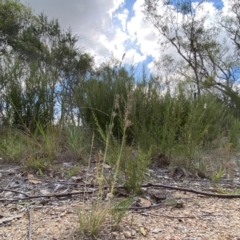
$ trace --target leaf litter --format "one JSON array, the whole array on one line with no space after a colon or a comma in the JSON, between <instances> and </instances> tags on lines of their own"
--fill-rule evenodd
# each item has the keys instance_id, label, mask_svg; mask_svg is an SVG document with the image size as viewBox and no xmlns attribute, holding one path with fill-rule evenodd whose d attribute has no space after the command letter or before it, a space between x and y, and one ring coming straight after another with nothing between
<instances>
[{"instance_id":1,"label":"leaf litter","mask_svg":"<svg viewBox=\"0 0 240 240\"><path fill-rule=\"evenodd\" d=\"M240 192L239 169L235 173L234 180L229 180L226 175L216 186L209 179L190 176L182 173L180 178L176 178L165 168L158 167L153 170L149 169L147 182L151 182L150 187L146 184L142 187L141 196L136 196L117 230L111 228L111 222L106 222L100 233L95 239L139 239L162 240L190 240L219 239L240 240L240 202L239 198L231 199L217 198L175 189L157 188L153 184L160 184L185 189L193 189L214 194L220 190ZM44 175L28 172L16 166L2 165L0 177L0 239L66 239L90 239L78 236L78 212L82 209L91 209L92 204L97 198L97 186L93 184L95 179L95 170L93 166L88 169L81 165L76 175L68 178L61 173L68 169L57 168ZM105 171L110 173L111 167L104 166ZM106 188L106 200L108 193ZM62 162L61 166L67 165Z\"/></svg>"}]
</instances>

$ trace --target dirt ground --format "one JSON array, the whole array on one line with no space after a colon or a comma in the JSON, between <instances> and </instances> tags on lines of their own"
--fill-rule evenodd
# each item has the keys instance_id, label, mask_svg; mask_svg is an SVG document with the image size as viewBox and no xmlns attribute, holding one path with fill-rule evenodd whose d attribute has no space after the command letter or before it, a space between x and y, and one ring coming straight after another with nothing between
<instances>
[{"instance_id":1,"label":"dirt ground","mask_svg":"<svg viewBox=\"0 0 240 240\"><path fill-rule=\"evenodd\" d=\"M30 239L34 240L47 239L52 240L75 239L91 239L82 237L78 233L78 212L87 207L92 197L92 194L82 194L84 179L87 170L83 166L76 176L69 178L63 178L57 174L51 174L41 176L27 172L16 166L2 165L0 173L0 240L18 240ZM95 239L104 239L108 240L115 239L184 240L222 240L240 240L240 198L229 199L206 196L199 194L171 189L148 187L144 187L141 196L135 198L135 202L127 212L118 229L113 230L109 221L105 222L99 235ZM240 190L239 172L237 170L234 180L224 178L218 183L214 185L208 179L185 176L176 179L165 169L148 170L151 176L152 182L181 188L185 188L212 193L232 193L239 194ZM91 193L95 191L94 187L89 185L87 191ZM94 168L87 174L94 174ZM70 162L64 166L69 167Z\"/></svg>"}]
</instances>

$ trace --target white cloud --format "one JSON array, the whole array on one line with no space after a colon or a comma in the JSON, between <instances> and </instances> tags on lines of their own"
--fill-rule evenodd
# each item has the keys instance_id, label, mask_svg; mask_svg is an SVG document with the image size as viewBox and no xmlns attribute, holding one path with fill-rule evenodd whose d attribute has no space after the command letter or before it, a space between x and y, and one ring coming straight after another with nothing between
<instances>
[{"instance_id":1,"label":"white cloud","mask_svg":"<svg viewBox=\"0 0 240 240\"><path fill-rule=\"evenodd\" d=\"M65 0L40 0L22 0L23 3L31 6L36 14L43 12L50 18L57 18L61 26L65 29L71 27L74 34L77 34L80 38L79 45L84 47L86 50L94 55L99 59L108 57L110 55L112 48L112 43L110 49L108 44L112 42L116 42L116 35L120 34L116 30L112 24L112 18L113 14L124 2L124 0L91 0L87 1ZM103 39L107 39L107 41Z\"/></svg>"},{"instance_id":2,"label":"white cloud","mask_svg":"<svg viewBox=\"0 0 240 240\"><path fill-rule=\"evenodd\" d=\"M126 24L129 12L127 9L124 9L122 13L117 14L116 18L117 17L120 21L122 26L123 31L126 31Z\"/></svg>"},{"instance_id":3,"label":"white cloud","mask_svg":"<svg viewBox=\"0 0 240 240\"><path fill-rule=\"evenodd\" d=\"M157 53L159 49L157 42L158 37L157 36L153 27L149 22L145 21L145 17L142 11L142 4L145 2L142 0L136 0L136 1L133 7L134 13L134 15L127 24L127 28L129 35L133 38L131 39L136 40L136 42L142 54L149 55L156 57Z\"/></svg>"},{"instance_id":4,"label":"white cloud","mask_svg":"<svg viewBox=\"0 0 240 240\"><path fill-rule=\"evenodd\" d=\"M123 0L110 0L104 1L106 0L102 0L100 1L106 2L113 3L113 5L108 12L109 12L109 13L112 19L112 17L113 13L121 6L123 5L125 1ZM95 0L97 1L99 0Z\"/></svg>"},{"instance_id":5,"label":"white cloud","mask_svg":"<svg viewBox=\"0 0 240 240\"><path fill-rule=\"evenodd\" d=\"M136 64L145 60L149 55L154 59L158 59L166 53L171 54L175 60L181 60L175 49L171 47L167 48L164 44L162 47L159 43L163 39L149 22L145 20L145 17L142 11L143 9L144 0L135 0L132 10L127 8L127 0L51 0L20 0L24 3L28 3L34 9L35 13L39 13L43 11L50 18L54 17L58 19L62 27L66 29L70 26L75 34L79 35L80 39L79 45L84 47L86 51L92 54L95 58L97 65L112 55L121 60L122 55L126 52L124 63L132 63ZM205 2L202 9L198 9L197 18L201 18L204 14L209 13L209 17L206 22L206 26L214 26L218 18L219 11L215 8L213 4L209 2ZM223 12L228 12L230 0L223 0L224 5ZM220 38L223 40L228 36L224 33ZM154 66L151 63L147 65L151 70ZM159 11L164 11L163 5Z\"/></svg>"},{"instance_id":6,"label":"white cloud","mask_svg":"<svg viewBox=\"0 0 240 240\"><path fill-rule=\"evenodd\" d=\"M65 29L71 27L74 34L77 34L80 38L79 45L84 47L86 51L92 54L95 58L96 63L98 64L107 59L112 54L120 60L124 52L126 52L126 56L124 60L127 63L134 61L135 64L145 60L148 54L156 56L157 50L156 36L154 35L152 26L150 24L143 21L144 16L141 10L141 5L143 1L136 0L133 8L134 14L129 23L129 10L124 5L125 0L93 0L89 1L63 0L22 0L22 2L31 6L36 14L43 12L50 18L57 18L61 26Z\"/></svg>"}]
</instances>

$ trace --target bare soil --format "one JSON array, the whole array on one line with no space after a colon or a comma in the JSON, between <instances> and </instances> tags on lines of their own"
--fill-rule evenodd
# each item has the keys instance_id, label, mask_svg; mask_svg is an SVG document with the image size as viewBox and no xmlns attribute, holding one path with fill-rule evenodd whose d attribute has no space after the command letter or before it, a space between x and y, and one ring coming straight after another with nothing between
<instances>
[{"instance_id":1,"label":"bare soil","mask_svg":"<svg viewBox=\"0 0 240 240\"><path fill-rule=\"evenodd\" d=\"M61 162L43 175L29 172L20 167L7 165L0 166L0 239L4 240L45 239L53 240L74 239L91 239L79 235L78 211L89 207L96 196L97 189L93 184L95 176L96 164L89 169L81 165L73 177L66 178L66 173L76 166L72 162ZM118 229L112 229L111 222L107 220L96 239L110 240L115 239L181 240L220 240L240 240L240 198L228 199L206 196L185 191L161 188L144 187L141 195L137 197L127 212ZM208 179L201 178L198 174L188 175L180 169L173 174L166 169L157 167L149 169L147 181L181 188L193 189L210 193L235 194L240 194L240 177L238 164L235 163L234 176L229 177L227 172L217 184ZM104 170L111 172L110 168L106 165Z\"/></svg>"}]
</instances>

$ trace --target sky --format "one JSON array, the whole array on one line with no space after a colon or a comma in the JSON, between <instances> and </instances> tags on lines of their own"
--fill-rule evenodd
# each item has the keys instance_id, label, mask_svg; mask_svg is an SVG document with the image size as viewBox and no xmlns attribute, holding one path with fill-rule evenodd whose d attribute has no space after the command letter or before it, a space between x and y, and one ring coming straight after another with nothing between
<instances>
[{"instance_id":1,"label":"sky","mask_svg":"<svg viewBox=\"0 0 240 240\"><path fill-rule=\"evenodd\" d=\"M30 6L36 14L43 12L50 18L57 18L62 28L66 29L71 27L73 33L78 35L80 39L78 44L95 57L95 62L99 64L107 59L112 55L120 60L125 52L124 64L136 64L143 63L151 69L153 59L158 59L160 54L159 37L151 23L145 21L145 18L142 12L142 6L145 0L58 0L21 0L21 2ZM224 8L224 0L213 0L210 9L220 9Z\"/></svg>"}]
</instances>

